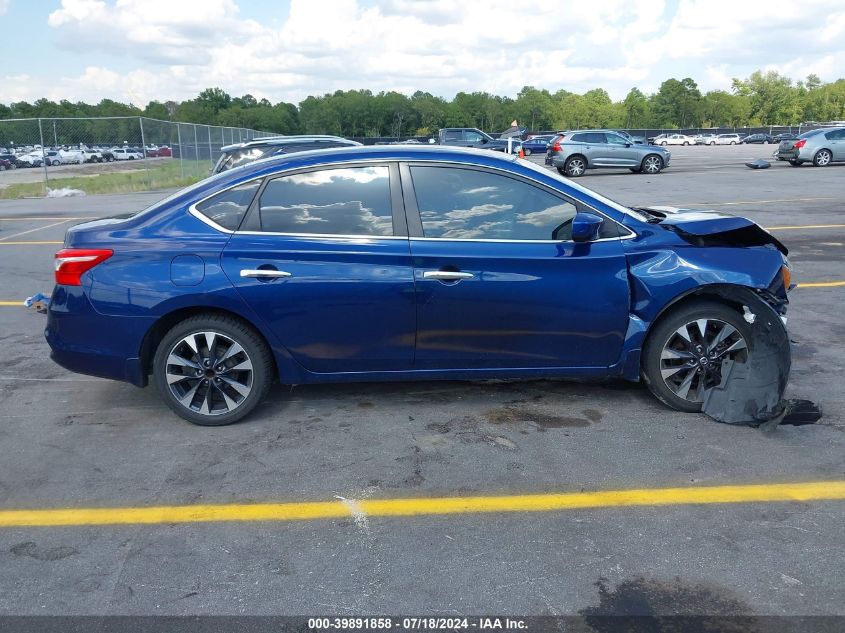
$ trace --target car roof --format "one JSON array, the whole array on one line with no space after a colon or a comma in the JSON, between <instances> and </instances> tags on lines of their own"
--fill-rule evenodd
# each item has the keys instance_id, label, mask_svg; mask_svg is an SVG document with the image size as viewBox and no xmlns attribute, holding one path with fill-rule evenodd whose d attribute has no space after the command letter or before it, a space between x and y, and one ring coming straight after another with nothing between
<instances>
[{"instance_id":1,"label":"car roof","mask_svg":"<svg viewBox=\"0 0 845 633\"><path fill-rule=\"evenodd\" d=\"M263 146L282 146L296 143L326 141L341 142L350 146L357 146L362 144L336 135L291 135L289 136L266 137L224 146L221 149L222 153L244 148Z\"/></svg>"}]
</instances>

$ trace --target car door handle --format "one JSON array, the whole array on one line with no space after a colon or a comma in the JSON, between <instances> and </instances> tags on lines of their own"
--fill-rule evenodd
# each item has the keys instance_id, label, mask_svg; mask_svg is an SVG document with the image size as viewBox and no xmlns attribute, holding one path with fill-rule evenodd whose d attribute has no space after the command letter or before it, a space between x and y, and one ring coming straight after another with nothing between
<instances>
[{"instance_id":1,"label":"car door handle","mask_svg":"<svg viewBox=\"0 0 845 633\"><path fill-rule=\"evenodd\" d=\"M443 281L455 281L472 278L473 274L465 272L453 271L445 271L440 270L436 271L423 271L423 279L431 279Z\"/></svg>"},{"instance_id":2,"label":"car door handle","mask_svg":"<svg viewBox=\"0 0 845 633\"><path fill-rule=\"evenodd\" d=\"M286 278L292 276L290 272L283 271L272 269L242 269L240 272L240 277L247 278L265 278L269 277L278 278Z\"/></svg>"}]
</instances>

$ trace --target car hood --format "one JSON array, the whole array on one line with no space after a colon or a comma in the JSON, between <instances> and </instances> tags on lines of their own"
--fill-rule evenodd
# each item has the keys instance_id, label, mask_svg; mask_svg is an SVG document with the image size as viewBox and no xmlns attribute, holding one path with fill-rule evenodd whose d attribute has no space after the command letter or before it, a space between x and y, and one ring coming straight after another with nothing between
<instances>
[{"instance_id":1,"label":"car hood","mask_svg":"<svg viewBox=\"0 0 845 633\"><path fill-rule=\"evenodd\" d=\"M788 249L778 240L764 229L749 219L713 210L695 210L664 206L649 206L635 209L650 217L649 222L676 233L693 243L703 246L710 245L758 246L772 244L786 256Z\"/></svg>"}]
</instances>

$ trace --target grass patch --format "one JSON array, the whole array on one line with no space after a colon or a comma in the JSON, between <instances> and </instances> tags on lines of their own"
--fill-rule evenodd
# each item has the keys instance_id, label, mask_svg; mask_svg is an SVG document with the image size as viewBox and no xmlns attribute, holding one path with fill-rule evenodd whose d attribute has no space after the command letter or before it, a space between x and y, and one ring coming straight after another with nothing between
<instances>
[{"instance_id":1,"label":"grass patch","mask_svg":"<svg viewBox=\"0 0 845 633\"><path fill-rule=\"evenodd\" d=\"M143 163L135 163L139 166L130 171L114 171L84 174L72 176L47 179L46 186L52 189L70 188L80 190L90 195L139 192L160 189L181 188L209 176L210 164L206 161L186 161L170 160L165 163L150 166L148 170L143 167ZM39 197L45 195L45 184L43 180L38 182L24 183L14 183L0 189L0 199L15 199L27 197Z\"/></svg>"}]
</instances>

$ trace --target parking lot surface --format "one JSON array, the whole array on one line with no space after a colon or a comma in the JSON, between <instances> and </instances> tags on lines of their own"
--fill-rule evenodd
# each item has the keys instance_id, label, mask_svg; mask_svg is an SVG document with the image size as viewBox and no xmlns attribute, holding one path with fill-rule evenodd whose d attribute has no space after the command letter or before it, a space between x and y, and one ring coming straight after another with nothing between
<instances>
[{"instance_id":1,"label":"parking lot surface","mask_svg":"<svg viewBox=\"0 0 845 633\"><path fill-rule=\"evenodd\" d=\"M623 591L658 613L845 615L840 582L845 557L842 498L801 497L806 482L845 482L845 394L841 386L845 364L843 302L845 295L845 166L795 168L775 161L769 170L751 171L741 163L770 155L774 146L674 147L671 167L655 177L614 170L590 171L577 182L624 204L713 208L751 217L787 244L794 269L788 327L794 343L792 378L786 395L820 402L825 415L817 425L780 427L771 432L719 424L704 416L669 411L638 384L547 381L438 382L280 387L244 422L230 427L200 429L175 417L151 390L69 373L51 362L42 333L46 318L18 305L25 297L52 288L52 258L67 226L83 219L142 209L165 193L0 202L0 411L3 454L0 467L0 614L462 614L567 615L584 613ZM534 495L629 490L646 490L654 503L618 503L542 505ZM503 511L466 504L454 512L387 512L409 499L420 508L427 499L502 496ZM713 504L665 489L707 489L730 485L775 492L732 499L721 487ZM72 521L16 526L8 510L69 510ZM170 507L121 524L97 522L85 509L144 509ZM184 507L218 507L217 519L194 521ZM270 517L249 515L252 504L289 504ZM310 502L331 502L334 514L308 515Z\"/></svg>"}]
</instances>

